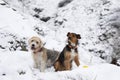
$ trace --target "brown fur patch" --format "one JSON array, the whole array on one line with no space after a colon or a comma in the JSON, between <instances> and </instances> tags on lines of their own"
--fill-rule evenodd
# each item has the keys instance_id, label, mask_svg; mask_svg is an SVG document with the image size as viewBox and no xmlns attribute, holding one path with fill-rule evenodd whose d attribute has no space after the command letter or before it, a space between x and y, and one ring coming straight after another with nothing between
<instances>
[{"instance_id":1,"label":"brown fur patch","mask_svg":"<svg viewBox=\"0 0 120 80\"><path fill-rule=\"evenodd\" d=\"M77 54L74 59L75 62L78 67L80 64L79 59Z\"/></svg>"},{"instance_id":2,"label":"brown fur patch","mask_svg":"<svg viewBox=\"0 0 120 80\"><path fill-rule=\"evenodd\" d=\"M70 59L71 57L71 53L70 52L66 52L65 54L65 58L64 65L66 70L70 70L71 68L71 63Z\"/></svg>"},{"instance_id":3,"label":"brown fur patch","mask_svg":"<svg viewBox=\"0 0 120 80\"><path fill-rule=\"evenodd\" d=\"M65 70L65 67L58 61L56 61L54 65L55 71L61 71Z\"/></svg>"}]
</instances>

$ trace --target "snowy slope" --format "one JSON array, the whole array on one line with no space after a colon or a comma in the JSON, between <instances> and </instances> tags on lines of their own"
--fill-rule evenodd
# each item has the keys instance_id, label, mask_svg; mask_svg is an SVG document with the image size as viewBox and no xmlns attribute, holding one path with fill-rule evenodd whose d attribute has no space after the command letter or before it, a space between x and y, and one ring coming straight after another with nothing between
<instances>
[{"instance_id":1,"label":"snowy slope","mask_svg":"<svg viewBox=\"0 0 120 80\"><path fill-rule=\"evenodd\" d=\"M99 58L101 50L105 51L106 54L102 56L105 56L111 54L113 49L110 47L108 47L108 44L103 44L99 42L98 37L103 31L98 26L100 14L99 13L107 14L110 11L103 11L103 9L111 9L111 10L119 6L119 4L117 0L110 0L113 1L107 4L107 0L88 0L90 1L82 0L74 0L69 4L64 7L58 8L58 3L62 1L63 0L35 0L35 3L31 0L26 0L22 2L24 3L18 2L21 0L4 0L6 1L11 5L0 5L0 80L57 80L55 79L62 80L120 80L119 73L120 75L120 68L114 65L108 64L103 60ZM29 38L32 36L37 36L41 38L45 44L46 49L47 48L54 49L61 51L65 45L66 43L66 35L68 31L81 34L82 38L79 42L80 42L79 49L79 54L81 65L77 68L75 64L73 62L73 70L69 71L58 72L54 72L54 71L53 67L49 69L47 69L45 73L42 73L37 70L33 68L33 63L30 51L25 51L24 52L24 48L28 50L29 48L27 43ZM44 9L43 12L42 12L38 14L39 18L34 17L36 13L34 10L36 8ZM51 17L49 18L51 19L46 22L42 21L43 17ZM0 3L5 3L3 2L0 0ZM103 2L106 5L103 6ZM19 50L23 50L23 51L19 51ZM94 53L94 55L92 54L90 53ZM55 3L52 5L50 4ZM110 61L109 59L108 62Z\"/></svg>"},{"instance_id":2,"label":"snowy slope","mask_svg":"<svg viewBox=\"0 0 120 80\"><path fill-rule=\"evenodd\" d=\"M2 12L1 14L0 12L0 17L2 21L0 22L1 26L0 25L1 29L0 27L1 32L0 33L1 33L0 38L1 36L1 40L0 40L2 47L4 44L4 46L9 48L10 42L8 41L16 41L18 37L18 40L25 37L25 42L28 42L28 39L32 36L39 36L43 41L43 42L47 43L45 45L46 48L55 49L61 51L65 45L66 43L66 37L67 31L63 31L63 33L61 33L58 31L57 33L52 30L48 28L47 27L47 26L43 24L39 24L38 22L34 20L30 17L25 19L23 15L22 17L17 11L13 11L12 9L5 6L1 6L0 4L0 8ZM94 56L92 55L90 55L89 51L84 50L81 46L80 44L79 48L79 52L81 56L80 57L81 60L86 61L86 63L90 63L91 61L91 64L99 62L103 62L101 60L95 61L94 60ZM33 30L34 26L36 26L36 25L40 26L41 29L45 31L46 36L42 36L38 34ZM81 37L83 38L79 41L80 43L81 44L83 40L84 42L84 37ZM68 28L66 29L64 30L72 30ZM8 34L12 34L14 36L10 37L12 36ZM85 56L88 56L86 59ZM5 50L3 49L5 52L6 50L5 48ZM83 36L82 34L81 36ZM53 44L54 42L54 46ZM96 58L98 58L97 56ZM93 58L93 62L92 60ZM18 26L15 26L16 25ZM8 27L5 27L6 26Z\"/></svg>"},{"instance_id":3,"label":"snowy slope","mask_svg":"<svg viewBox=\"0 0 120 80\"><path fill-rule=\"evenodd\" d=\"M11 9L12 8L8 8L4 6L2 6L0 4L0 11L1 9L0 18L0 35L1 41L0 39L1 44L0 44L3 49L7 48L5 49L10 50L10 48L17 45L15 42L16 41L18 40L19 41L22 39L27 37L31 35L36 35L34 34L38 35L34 32L33 32L31 28L32 28L33 23L31 22L29 21L31 20L27 20L19 14ZM13 44L10 44L10 42L13 42ZM16 45L14 45L15 43Z\"/></svg>"},{"instance_id":4,"label":"snowy slope","mask_svg":"<svg viewBox=\"0 0 120 80\"><path fill-rule=\"evenodd\" d=\"M82 38L80 41L80 45L84 50L88 51L88 52L100 57L110 63L112 62L114 58L118 60L115 61L118 61L120 57L120 55L117 54L120 53L119 46L120 45L119 40L119 34L120 36L119 29L119 9L120 11L119 4L120 4L119 0L88 0L90 1L84 0L33 0L23 0L25 1L19 0L4 0L9 7L10 7L15 11L19 11L17 12L21 14L26 18L24 19L29 18L29 19L28 23L32 23L30 25L32 28L33 32L34 36L37 33L43 40L46 44L45 46L51 49L55 48L58 50L62 50L62 48L65 45L66 36L67 32L73 32L81 34ZM25 27L24 26L25 30L24 31L29 35L32 31L28 32L29 29ZM56 45L49 46L49 45L54 42L56 43ZM23 34L23 31L17 31L21 33L22 32ZM58 45L63 46L61 47L60 47L56 46ZM23 41L27 42L25 37L25 40ZM47 40L50 39L50 41ZM2 46L3 48L5 47L3 46ZM18 47L17 50L19 50ZM118 27L115 26L117 25ZM10 47L9 45L8 48Z\"/></svg>"},{"instance_id":5,"label":"snowy slope","mask_svg":"<svg viewBox=\"0 0 120 80\"><path fill-rule=\"evenodd\" d=\"M30 20L27 20L19 14L17 14L19 13L14 11L10 8L7 8L3 6L0 5L0 11L1 9L0 17L1 21L0 22L0 30L3 31L1 30L8 31L11 33L12 33L23 36L27 36L32 35L33 31L31 30L31 26L35 25L34 24L34 22L30 22ZM31 31L31 35L30 33Z\"/></svg>"},{"instance_id":6,"label":"snowy slope","mask_svg":"<svg viewBox=\"0 0 120 80\"><path fill-rule=\"evenodd\" d=\"M15 47L20 44L16 42L19 41L19 42L22 41L27 45L28 39L33 36L40 36L41 38L43 37L36 33L34 29L37 28L34 26L41 26L41 28L43 31L40 33L40 30L39 33L45 35L48 34L49 34L48 36L54 36L54 32L52 30L50 33L50 30L46 28L46 25L39 24L39 23L29 16L29 19L27 19L23 16L18 13L17 11L13 11L11 8L4 6L0 5L0 11L1 9L0 18L0 32L1 36L0 34L1 40L0 39L1 44L0 45L2 49L7 50L14 50L14 48L18 50L19 50L22 48L18 46L18 48ZM48 37L47 38L48 38L52 41L49 42L50 43L53 41L56 42L56 40L51 39ZM54 46L50 49L54 49L52 48L56 46ZM12 42L14 43L9 43ZM46 40L48 39L46 39L44 39ZM44 34L43 32L44 31ZM47 44L47 41L46 42Z\"/></svg>"}]
</instances>

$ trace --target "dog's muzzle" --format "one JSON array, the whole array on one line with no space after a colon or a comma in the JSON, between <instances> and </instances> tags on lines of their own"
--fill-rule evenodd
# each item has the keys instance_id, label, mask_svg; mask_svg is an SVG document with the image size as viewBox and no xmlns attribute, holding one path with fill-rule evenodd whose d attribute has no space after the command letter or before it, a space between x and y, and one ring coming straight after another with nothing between
<instances>
[{"instance_id":1,"label":"dog's muzzle","mask_svg":"<svg viewBox=\"0 0 120 80\"><path fill-rule=\"evenodd\" d=\"M31 47L32 50L35 49L35 44L32 44Z\"/></svg>"}]
</instances>

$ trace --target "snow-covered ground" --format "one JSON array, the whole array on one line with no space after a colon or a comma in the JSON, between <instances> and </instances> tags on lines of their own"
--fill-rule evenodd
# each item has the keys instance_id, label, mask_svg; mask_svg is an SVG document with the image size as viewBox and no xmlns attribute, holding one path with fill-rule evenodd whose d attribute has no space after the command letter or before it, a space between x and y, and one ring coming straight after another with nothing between
<instances>
[{"instance_id":1,"label":"snow-covered ground","mask_svg":"<svg viewBox=\"0 0 120 80\"><path fill-rule=\"evenodd\" d=\"M117 67L117 66L105 63L92 65L87 65L82 63L79 67L74 67L73 70L69 71L54 72L54 71L53 67L48 69L43 73L39 72L39 70L33 68L33 64L32 57L30 52L17 51L13 52L5 51L7 52L0 52L0 80L57 80L55 79L60 80L119 80L120 78L119 73L120 75L120 67ZM85 58L89 58L87 55ZM96 59L97 61L97 58Z\"/></svg>"},{"instance_id":2,"label":"snow-covered ground","mask_svg":"<svg viewBox=\"0 0 120 80\"><path fill-rule=\"evenodd\" d=\"M0 80L57 80L110 80L120 80L120 67L110 64L107 63L98 56L100 54L97 54L97 49L104 50L105 50L106 55L108 55L112 53L112 49L109 47L106 48L107 44L96 44L101 42L95 42L97 41L97 37L101 32L97 24L99 21L99 13L106 14L110 11L101 11L104 9L114 9L116 5L117 6L119 6L119 3L115 3L120 1L118 0L110 0L113 1L109 3L109 1L105 0L88 0L90 1L82 0L74 0L69 4L64 7L58 8L58 3L62 0L35 0L35 2L32 2L32 0L25 0L23 5L18 0L3 0L9 3L11 5L5 4L7 5L4 5L2 0L0 0ZM41 38L44 43L46 48L53 49L60 51L62 50L66 43L66 35L68 31L81 34L82 38L80 41L79 52L80 62L81 64L78 68L73 62L73 68L71 71L67 71L55 72L54 71L53 67L48 69L46 69L45 73L38 72L40 71L38 70L33 68L33 62L31 54L27 42L29 38L33 36L37 36ZM36 18L33 18L33 14L37 14L31 10L36 7L39 9L38 6L43 9L45 10L39 14L40 18L48 16L52 18L47 22L43 22ZM92 51L96 52L95 56L89 52ZM19 50L24 50L24 46L29 51L21 51ZM103 3L108 5L106 5L102 6ZM53 2L53 5L49 5L52 4Z\"/></svg>"}]
</instances>

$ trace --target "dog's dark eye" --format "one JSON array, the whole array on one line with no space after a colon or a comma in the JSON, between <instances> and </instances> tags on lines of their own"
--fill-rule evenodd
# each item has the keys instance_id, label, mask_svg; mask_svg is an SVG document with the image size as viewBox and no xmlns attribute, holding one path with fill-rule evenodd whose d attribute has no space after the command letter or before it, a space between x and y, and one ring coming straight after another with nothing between
<instances>
[{"instance_id":1,"label":"dog's dark eye","mask_svg":"<svg viewBox=\"0 0 120 80\"><path fill-rule=\"evenodd\" d=\"M38 44L38 40L36 43Z\"/></svg>"},{"instance_id":2,"label":"dog's dark eye","mask_svg":"<svg viewBox=\"0 0 120 80\"><path fill-rule=\"evenodd\" d=\"M71 40L71 37L68 37L69 40Z\"/></svg>"},{"instance_id":3,"label":"dog's dark eye","mask_svg":"<svg viewBox=\"0 0 120 80\"><path fill-rule=\"evenodd\" d=\"M34 40L31 40L32 43Z\"/></svg>"}]
</instances>

